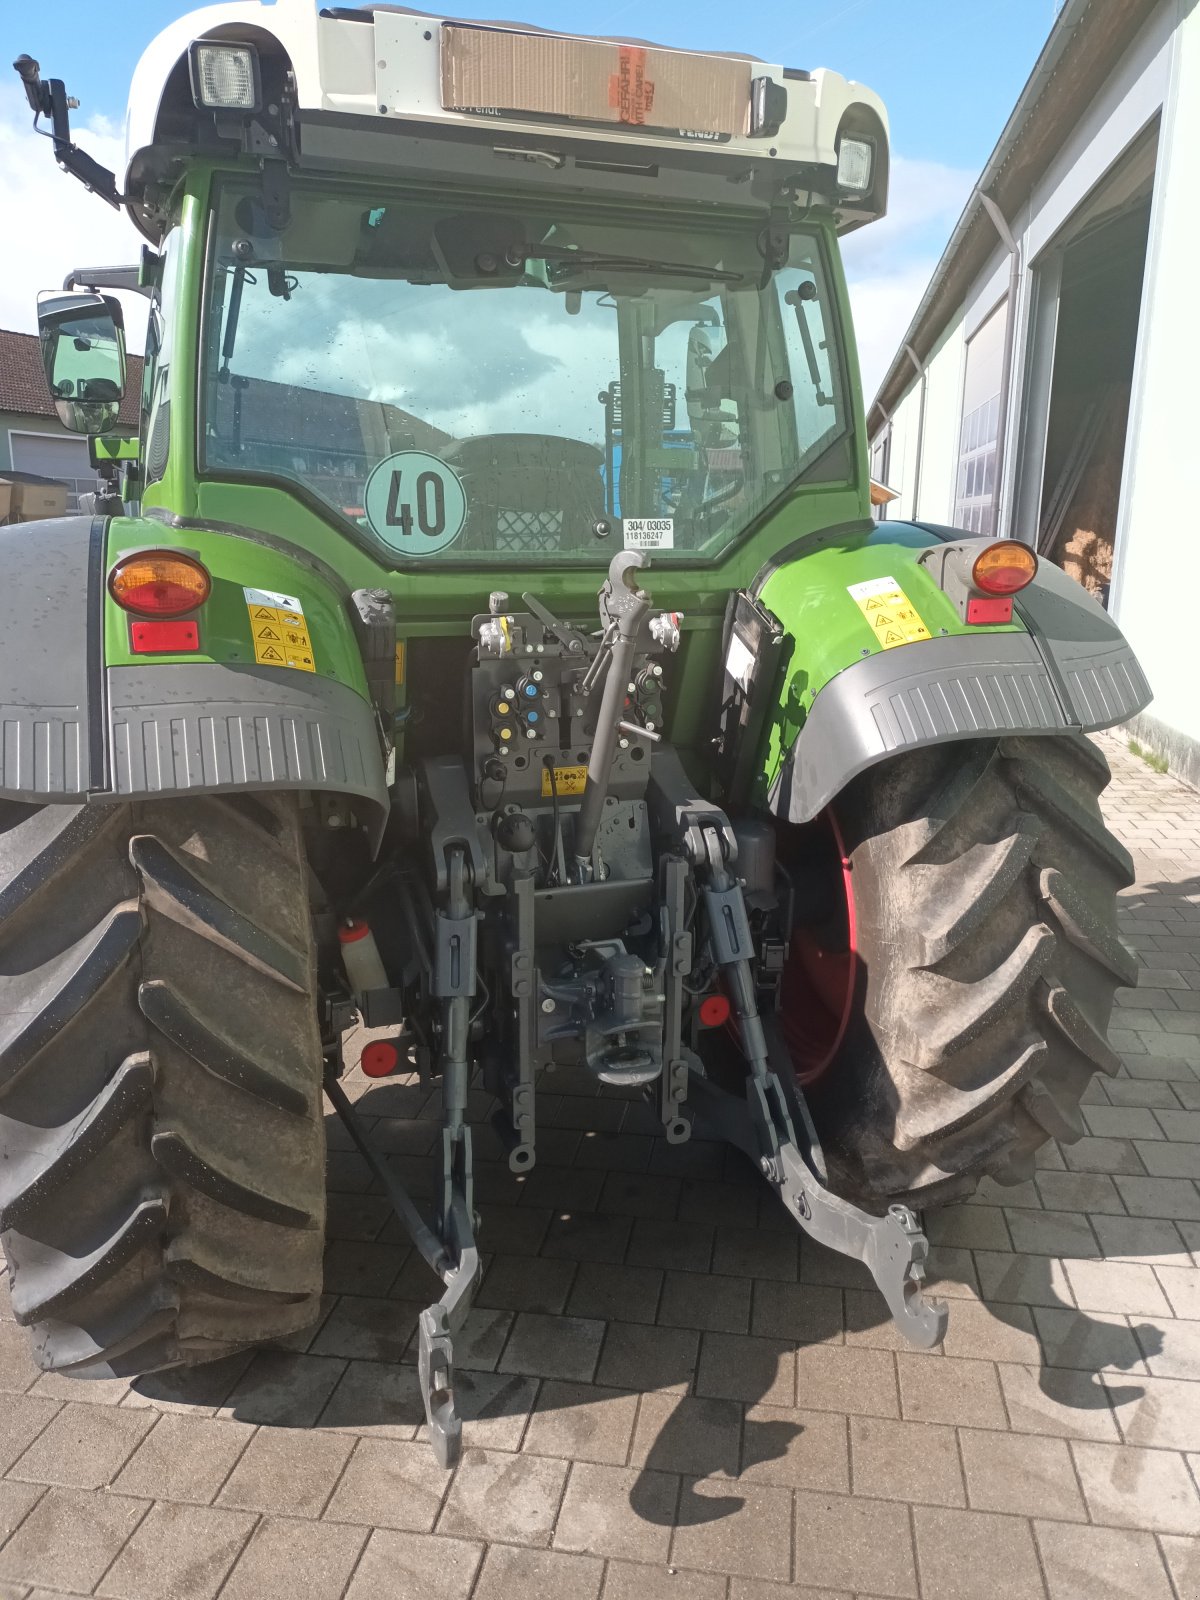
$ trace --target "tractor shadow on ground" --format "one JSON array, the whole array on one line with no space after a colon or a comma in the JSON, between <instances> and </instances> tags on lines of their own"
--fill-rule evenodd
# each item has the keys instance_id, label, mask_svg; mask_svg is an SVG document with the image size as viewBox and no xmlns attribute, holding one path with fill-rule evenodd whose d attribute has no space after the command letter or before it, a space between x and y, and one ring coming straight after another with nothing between
<instances>
[{"instance_id":1,"label":"tractor shadow on ground","mask_svg":"<svg viewBox=\"0 0 1200 1600\"><path fill-rule=\"evenodd\" d=\"M869 1414L874 1408L854 1391L857 1372L889 1387L875 1414L970 1423L973 1417L903 1404L890 1353L907 1351L864 1268L804 1241L749 1162L723 1145L666 1146L644 1106L629 1100L614 1117L612 1101L543 1092L539 1166L528 1177L514 1177L490 1136L482 1103L471 1108L480 1135L476 1198L484 1272L474 1310L458 1342L458 1395L466 1450L527 1451L627 1469L628 1505L646 1523L680 1527L716 1522L741 1510L751 1484L801 1485L830 1413ZM439 1281L409 1245L371 1173L330 1115L328 1277L320 1322L281 1349L136 1383L145 1399L213 1407L248 1423L356 1431L381 1438L424 1438L415 1360L417 1317L440 1293ZM1079 1311L1059 1291L1061 1268L1050 1256L965 1249L987 1207L971 1203L931 1216L931 1290L950 1299L949 1357L1021 1365L1052 1409L1097 1410L1137 1403L1144 1391L1113 1376L1161 1350L1162 1334L1150 1323L1134 1329ZM354 1096L394 1170L420 1202L432 1193L436 1095L417 1080L371 1086L359 1077ZM985 1299L975 1262L990 1256Z\"/></svg>"}]
</instances>

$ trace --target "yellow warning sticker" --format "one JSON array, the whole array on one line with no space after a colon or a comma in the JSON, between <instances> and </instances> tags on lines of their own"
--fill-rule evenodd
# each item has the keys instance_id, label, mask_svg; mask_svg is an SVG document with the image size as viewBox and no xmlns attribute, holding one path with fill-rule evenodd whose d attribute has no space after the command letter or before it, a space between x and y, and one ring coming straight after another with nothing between
<instances>
[{"instance_id":1,"label":"yellow warning sticker","mask_svg":"<svg viewBox=\"0 0 1200 1600\"><path fill-rule=\"evenodd\" d=\"M541 770L541 793L543 798L550 798L556 789L559 798L581 795L586 785L587 765L558 766L554 770L554 787L552 788L550 770L544 766Z\"/></svg>"},{"instance_id":2,"label":"yellow warning sticker","mask_svg":"<svg viewBox=\"0 0 1200 1600\"><path fill-rule=\"evenodd\" d=\"M887 576L848 586L848 592L858 605L866 620L873 630L878 644L884 649L931 638L929 630L894 577Z\"/></svg>"},{"instance_id":3,"label":"yellow warning sticker","mask_svg":"<svg viewBox=\"0 0 1200 1600\"><path fill-rule=\"evenodd\" d=\"M272 591L245 588L243 592L246 600L256 663L270 666L291 667L310 672L316 671L307 624L300 601L296 597Z\"/></svg>"},{"instance_id":4,"label":"yellow warning sticker","mask_svg":"<svg viewBox=\"0 0 1200 1600\"><path fill-rule=\"evenodd\" d=\"M395 683L402 686L405 682L405 642L397 641L395 648Z\"/></svg>"}]
</instances>

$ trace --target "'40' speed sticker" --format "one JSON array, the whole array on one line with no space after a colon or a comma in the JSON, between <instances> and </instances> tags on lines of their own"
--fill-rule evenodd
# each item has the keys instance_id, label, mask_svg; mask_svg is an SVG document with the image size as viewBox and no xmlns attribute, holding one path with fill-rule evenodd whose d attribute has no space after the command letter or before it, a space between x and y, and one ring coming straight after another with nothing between
<instances>
[{"instance_id":1,"label":"'40' speed sticker","mask_svg":"<svg viewBox=\"0 0 1200 1600\"><path fill-rule=\"evenodd\" d=\"M884 649L931 638L929 630L894 577L885 576L848 586L848 592L856 602L874 632L877 643Z\"/></svg>"},{"instance_id":2,"label":"'40' speed sticker","mask_svg":"<svg viewBox=\"0 0 1200 1600\"><path fill-rule=\"evenodd\" d=\"M426 557L444 550L460 535L466 519L466 498L461 479L447 463L425 452L407 451L394 454L379 462L368 478L364 492L364 513L372 531L393 550L404 556Z\"/></svg>"}]
</instances>

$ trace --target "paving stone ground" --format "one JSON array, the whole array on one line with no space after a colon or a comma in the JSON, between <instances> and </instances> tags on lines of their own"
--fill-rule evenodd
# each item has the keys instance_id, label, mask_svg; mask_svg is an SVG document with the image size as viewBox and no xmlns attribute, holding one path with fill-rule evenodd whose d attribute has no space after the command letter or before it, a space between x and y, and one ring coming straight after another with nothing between
<instances>
[{"instance_id":1,"label":"paving stone ground","mask_svg":"<svg viewBox=\"0 0 1200 1600\"><path fill-rule=\"evenodd\" d=\"M932 1216L936 1274L953 1310L944 1350L915 1354L898 1341L861 1269L803 1243L741 1160L713 1145L667 1148L637 1101L601 1098L565 1074L544 1083L539 1168L518 1182L484 1133L479 1184L487 1273L461 1351L468 1448L456 1474L441 1473L423 1439L413 1361L414 1320L436 1283L407 1247L360 1159L331 1119L329 1289L319 1326L281 1349L158 1380L77 1384L37 1373L0 1281L0 1600L91 1593L117 1600L827 1600L1198 1600L1200 1583L1200 796L1104 740L1116 777L1105 809L1137 861L1138 883L1122 897L1123 932L1142 960L1141 988L1121 993L1112 1037L1123 1067L1088 1091L1080 1142L1045 1150L1035 1179ZM399 1168L418 1192L430 1181L434 1106L417 1083L369 1084L355 1073L347 1080Z\"/></svg>"}]
</instances>

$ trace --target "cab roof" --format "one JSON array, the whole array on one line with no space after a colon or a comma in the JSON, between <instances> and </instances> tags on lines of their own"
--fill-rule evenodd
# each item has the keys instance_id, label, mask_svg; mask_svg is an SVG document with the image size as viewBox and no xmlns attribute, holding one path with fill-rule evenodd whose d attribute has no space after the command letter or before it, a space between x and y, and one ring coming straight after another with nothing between
<instances>
[{"instance_id":1,"label":"cab roof","mask_svg":"<svg viewBox=\"0 0 1200 1600\"><path fill-rule=\"evenodd\" d=\"M127 121L125 193L134 222L152 239L163 231L165 192L188 161L207 153L287 158L293 169L481 179L495 166L496 182L533 181L560 187L624 188L664 195L705 194L709 204L780 191L815 193L835 208L844 229L872 220L886 209L887 117L878 95L830 71L789 68L737 53L683 51L637 39L559 33L515 22L472 22L385 4L315 10L311 0L230 0L182 16L151 41L133 75ZM188 55L199 41L251 49L261 76L263 106L250 116L196 106ZM839 146L846 134L871 143L874 166L868 192L837 192ZM715 175L743 188L741 194L711 184Z\"/></svg>"}]
</instances>

